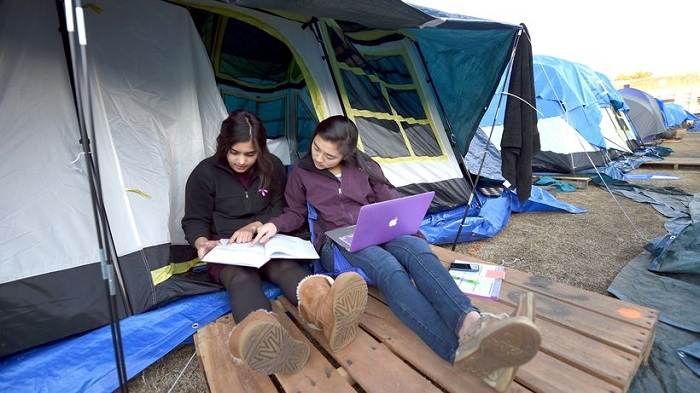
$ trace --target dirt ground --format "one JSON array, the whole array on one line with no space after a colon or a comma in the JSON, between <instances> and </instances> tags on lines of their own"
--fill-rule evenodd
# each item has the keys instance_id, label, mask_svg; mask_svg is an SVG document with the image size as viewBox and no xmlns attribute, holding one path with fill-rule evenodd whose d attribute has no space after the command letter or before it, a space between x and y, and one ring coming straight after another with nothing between
<instances>
[{"instance_id":1,"label":"dirt ground","mask_svg":"<svg viewBox=\"0 0 700 393\"><path fill-rule=\"evenodd\" d=\"M554 212L522 213L512 215L509 224L491 239L458 244L456 250L485 260L573 286L609 296L606 289L624 265L642 252L644 246L651 240L666 233L664 225L667 219L646 203L638 203L621 196L613 195L591 183L588 187L572 192L556 192L557 199L588 210L581 214ZM207 388L201 369L196 358L193 345L182 345L132 379L127 388L132 392L206 392ZM634 171L635 174L663 174L679 176L680 180L646 181L635 180L630 183L667 187L677 187L689 193L700 193L700 168L658 169L642 166ZM683 157L700 158L700 134L689 134L679 141L666 141L663 145L675 150L668 158Z\"/></svg>"}]
</instances>

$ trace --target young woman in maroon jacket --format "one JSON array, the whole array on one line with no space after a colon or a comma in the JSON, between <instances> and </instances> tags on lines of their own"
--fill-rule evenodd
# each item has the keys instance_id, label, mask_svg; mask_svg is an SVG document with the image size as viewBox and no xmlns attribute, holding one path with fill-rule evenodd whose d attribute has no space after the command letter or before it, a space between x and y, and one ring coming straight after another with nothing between
<instances>
[{"instance_id":1,"label":"young woman in maroon jacket","mask_svg":"<svg viewBox=\"0 0 700 393\"><path fill-rule=\"evenodd\" d=\"M499 384L499 391L511 383L513 368L529 361L537 353L541 339L539 331L530 318L523 316L493 315L480 312L461 291L422 236L402 236L387 243L351 253L339 247L340 251L350 264L362 270L384 295L390 307L400 320L417 333L428 346L444 359L484 378L493 385ZM297 229L307 220L307 202L314 207L318 215L317 246L320 250L321 262L328 271L334 271L333 242L322 235L324 231L355 224L361 206L398 197L398 193L384 176L379 165L368 156L357 149L358 131L354 123L345 116L333 116L319 123L312 138L310 154L293 167L284 192L287 205L283 214L272 218L258 229L254 242L263 242L279 231L285 232ZM516 310L521 315L531 315L531 310ZM531 301L526 307L533 307Z\"/></svg>"}]
</instances>

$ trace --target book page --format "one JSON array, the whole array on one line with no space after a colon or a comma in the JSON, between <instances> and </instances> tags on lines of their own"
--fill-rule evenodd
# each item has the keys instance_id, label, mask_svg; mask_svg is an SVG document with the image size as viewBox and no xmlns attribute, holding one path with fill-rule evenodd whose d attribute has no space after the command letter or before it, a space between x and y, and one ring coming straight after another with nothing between
<instances>
[{"instance_id":1,"label":"book page","mask_svg":"<svg viewBox=\"0 0 700 393\"><path fill-rule=\"evenodd\" d=\"M310 241L302 239L297 237L280 234L275 234L265 245L265 251L269 259L276 258L288 258L292 259L296 258L303 259L316 259L320 257Z\"/></svg>"},{"instance_id":2,"label":"book page","mask_svg":"<svg viewBox=\"0 0 700 393\"><path fill-rule=\"evenodd\" d=\"M255 267L259 267L269 260L265 255L265 248L261 243L251 247L250 243L233 243L231 244L221 244L215 247L204 256L201 261L206 262L237 265Z\"/></svg>"}]
</instances>

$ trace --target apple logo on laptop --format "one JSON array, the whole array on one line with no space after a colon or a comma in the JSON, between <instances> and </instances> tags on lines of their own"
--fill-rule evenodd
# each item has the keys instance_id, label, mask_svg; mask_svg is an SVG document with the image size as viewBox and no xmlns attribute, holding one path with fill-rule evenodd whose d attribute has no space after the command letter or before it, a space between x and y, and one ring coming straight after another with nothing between
<instances>
[{"instance_id":1,"label":"apple logo on laptop","mask_svg":"<svg viewBox=\"0 0 700 393\"><path fill-rule=\"evenodd\" d=\"M398 217L394 218L389 221L389 227L393 227L397 225L398 221Z\"/></svg>"}]
</instances>

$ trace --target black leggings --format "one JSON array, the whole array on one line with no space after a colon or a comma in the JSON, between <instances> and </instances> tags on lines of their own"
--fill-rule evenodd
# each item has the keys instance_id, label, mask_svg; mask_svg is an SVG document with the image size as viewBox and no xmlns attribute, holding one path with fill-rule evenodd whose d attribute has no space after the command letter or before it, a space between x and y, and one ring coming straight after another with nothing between
<instances>
[{"instance_id":1,"label":"black leggings","mask_svg":"<svg viewBox=\"0 0 700 393\"><path fill-rule=\"evenodd\" d=\"M296 292L298 284L303 278L309 275L309 271L300 265L300 261L289 259L273 259L259 269L247 267L231 265L224 267L220 274L221 283L226 288L231 306L232 314L236 322L242 321L248 314L259 309L272 310L272 306L262 289L262 280L265 279L281 288L284 295L294 306L298 306Z\"/></svg>"}]
</instances>

